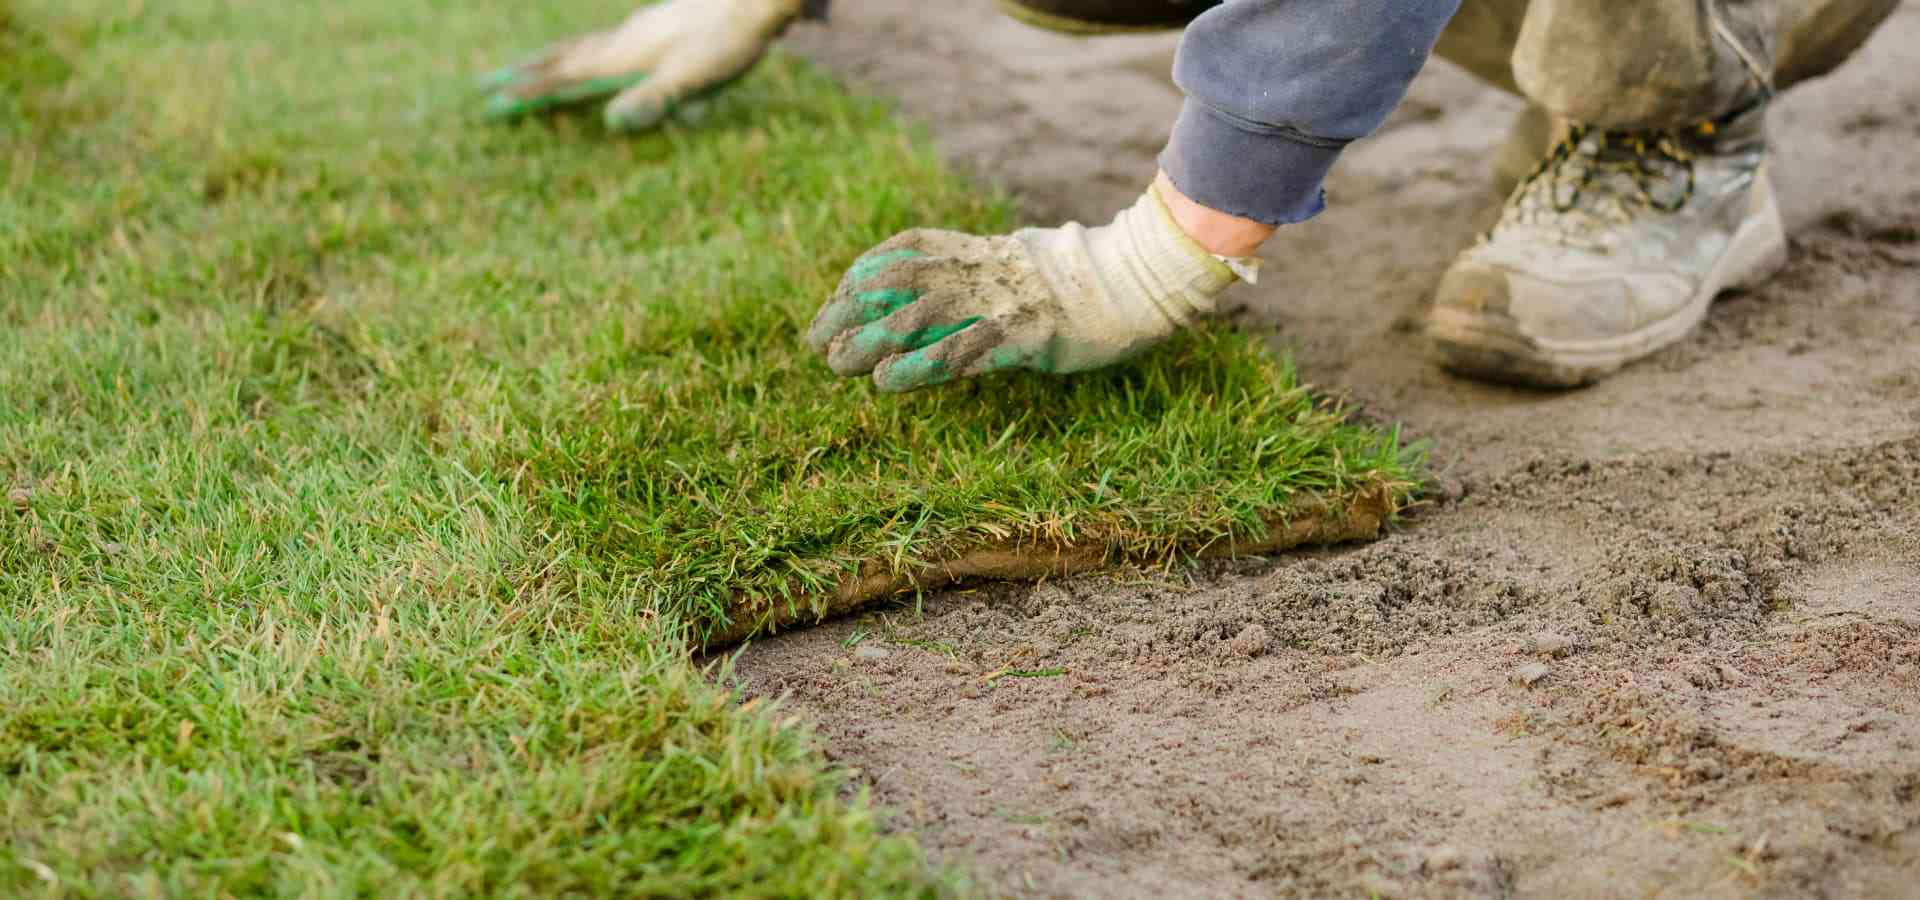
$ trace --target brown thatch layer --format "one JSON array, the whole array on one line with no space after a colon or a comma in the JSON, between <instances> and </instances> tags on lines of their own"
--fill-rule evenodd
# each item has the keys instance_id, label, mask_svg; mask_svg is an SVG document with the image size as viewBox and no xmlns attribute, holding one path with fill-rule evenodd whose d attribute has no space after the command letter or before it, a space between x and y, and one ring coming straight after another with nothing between
<instances>
[{"instance_id":1,"label":"brown thatch layer","mask_svg":"<svg viewBox=\"0 0 1920 900\"><path fill-rule=\"evenodd\" d=\"M708 650L739 643L749 638L812 625L848 614L906 592L937 589L960 583L987 580L1029 580L1083 574L1131 562L1141 562L1116 554L1107 542L1089 541L1058 544L1000 542L963 549L942 562L903 572L894 571L884 559L868 563L860 575L848 578L830 595L804 598L792 604L742 596L729 611L730 624L707 640ZM1256 539L1212 544L1195 552L1202 559L1268 554L1308 546L1320 546L1372 539L1378 536L1396 510L1396 491L1383 484L1363 489L1344 503L1321 502L1270 520L1268 533Z\"/></svg>"}]
</instances>

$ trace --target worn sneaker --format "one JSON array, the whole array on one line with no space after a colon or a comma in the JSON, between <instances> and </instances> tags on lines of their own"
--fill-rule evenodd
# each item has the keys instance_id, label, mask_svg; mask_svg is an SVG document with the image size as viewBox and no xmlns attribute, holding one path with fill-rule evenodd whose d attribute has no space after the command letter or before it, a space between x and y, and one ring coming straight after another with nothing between
<instances>
[{"instance_id":1,"label":"worn sneaker","mask_svg":"<svg viewBox=\"0 0 1920 900\"><path fill-rule=\"evenodd\" d=\"M1767 173L1762 106L1727 120L1679 130L1628 131L1572 126L1540 166L1511 193L1498 223L1477 245L1464 252L1441 281L1427 329L1442 365L1463 375L1552 388L1589 384L1680 339L1697 327L1714 298L1725 290L1749 286L1773 274L1786 260L1785 232Z\"/></svg>"}]
</instances>

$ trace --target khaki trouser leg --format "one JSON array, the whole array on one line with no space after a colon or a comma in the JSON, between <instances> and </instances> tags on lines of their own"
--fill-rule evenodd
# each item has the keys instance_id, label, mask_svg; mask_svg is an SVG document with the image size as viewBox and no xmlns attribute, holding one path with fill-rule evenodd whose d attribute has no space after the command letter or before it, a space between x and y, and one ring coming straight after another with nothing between
<instances>
[{"instance_id":1,"label":"khaki trouser leg","mask_svg":"<svg viewBox=\"0 0 1920 900\"><path fill-rule=\"evenodd\" d=\"M1778 90L1831 71L1847 59L1898 6L1899 0L1466 0L1438 46L1437 53L1500 87L1523 94L1539 107L1566 119L1612 127L1666 127L1720 117L1765 96L1764 79Z\"/></svg>"}]
</instances>

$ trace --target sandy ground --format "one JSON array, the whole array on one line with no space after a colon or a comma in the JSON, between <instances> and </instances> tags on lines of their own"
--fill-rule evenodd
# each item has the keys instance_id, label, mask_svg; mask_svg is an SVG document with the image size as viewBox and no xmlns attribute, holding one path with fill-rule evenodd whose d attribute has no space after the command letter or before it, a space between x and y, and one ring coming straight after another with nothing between
<instances>
[{"instance_id":1,"label":"sandy ground","mask_svg":"<svg viewBox=\"0 0 1920 900\"><path fill-rule=\"evenodd\" d=\"M1781 187L1796 236L1791 267L1767 288L1723 300L1697 337L1591 390L1547 395L1465 384L1427 366L1415 328L1431 284L1491 213L1489 160L1519 103L1436 63L1385 131L1353 149L1330 187L1334 210L1274 242L1265 284L1236 295L1250 324L1273 329L1315 384L1435 444L1440 496L1374 545L1194 572L982 588L757 644L741 656L739 678L816 722L830 749L943 858L973 868L999 893L1045 896L1920 896L1920 155L1920 4L1909 4L1848 69L1786 97L1775 114ZM1167 81L1172 38L1058 40L995 17L986 1L846 0L833 27L796 36L798 49L900 102L957 160L1012 191L1037 219L1104 218L1144 184L1179 98Z\"/></svg>"}]
</instances>

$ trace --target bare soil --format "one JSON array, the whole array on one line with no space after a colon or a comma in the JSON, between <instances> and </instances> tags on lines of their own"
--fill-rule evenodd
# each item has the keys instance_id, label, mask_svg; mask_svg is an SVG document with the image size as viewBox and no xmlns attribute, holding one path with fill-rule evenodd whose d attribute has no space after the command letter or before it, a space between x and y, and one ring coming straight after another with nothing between
<instances>
[{"instance_id":1,"label":"bare soil","mask_svg":"<svg viewBox=\"0 0 1920 900\"><path fill-rule=\"evenodd\" d=\"M755 644L740 655L737 678L815 722L830 751L939 854L980 874L989 892L1042 896L1920 896L1920 152L1920 5L1908 4L1852 65L1783 99L1775 115L1779 181L1795 236L1792 266L1768 287L1723 300L1699 335L1595 388L1535 394L1459 381L1427 365L1416 328L1431 285L1493 212L1491 160L1519 103L1436 63L1385 131L1353 149L1330 187L1334 209L1274 242L1264 283L1237 295L1249 326L1272 329L1315 384L1435 445L1438 496L1376 544L1196 569L929 594L919 603ZM832 26L797 36L801 51L894 98L955 158L1013 192L1036 218L1103 220L1146 182L1179 96L1167 82L1171 36L1074 41L1040 34L996 17L987 1L848 0Z\"/></svg>"}]
</instances>

